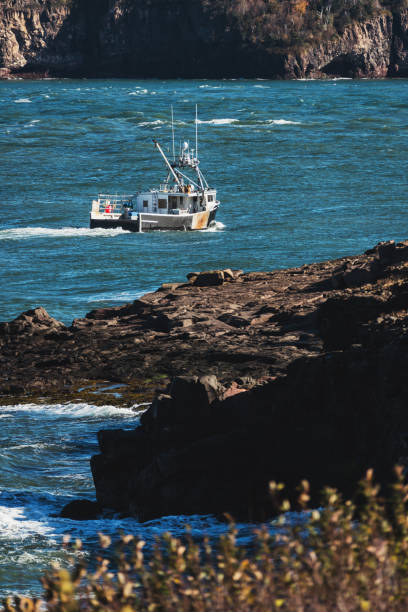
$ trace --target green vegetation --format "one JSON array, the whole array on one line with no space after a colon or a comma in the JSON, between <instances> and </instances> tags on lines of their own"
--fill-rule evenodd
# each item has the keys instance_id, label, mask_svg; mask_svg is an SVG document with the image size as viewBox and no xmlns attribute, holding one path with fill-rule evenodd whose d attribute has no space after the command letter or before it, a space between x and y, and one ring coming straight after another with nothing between
<instances>
[{"instance_id":1,"label":"green vegetation","mask_svg":"<svg viewBox=\"0 0 408 612\"><path fill-rule=\"evenodd\" d=\"M168 534L158 541L148 560L143 555L144 542L131 535L121 537L115 548L116 561L111 563L112 553L96 558L96 568L87 569L83 555L74 556L70 569L55 568L43 578L44 602L23 597L5 600L3 609L9 612L29 612L42 609L50 612L111 611L129 612L136 611L162 612L179 611L263 611L267 610L323 612L400 611L408 609L408 485L403 482L402 468L396 468L396 482L393 486L391 499L384 503L370 470L361 484L357 503L343 500L337 490L325 489L322 507L318 510L307 510L309 499L309 484L303 481L299 494L299 504L304 514L283 517L274 523L271 533L267 528L256 531L254 543L249 550L237 545L234 526L213 548L205 538L200 546L187 534L184 542ZM100 535L101 548L109 548L111 544L109 536ZM271 493L277 497L283 486L271 483ZM290 509L288 501L283 501L280 508L286 512ZM72 549L81 549L78 541ZM110 565L119 569L112 571Z\"/></svg>"},{"instance_id":2,"label":"green vegetation","mask_svg":"<svg viewBox=\"0 0 408 612\"><path fill-rule=\"evenodd\" d=\"M344 31L345 27L354 22L363 22L381 13L400 10L408 6L407 0L203 0L207 10L215 15L225 14L232 25L237 26L245 40L253 44L267 45L273 50L286 50L290 48L303 46L307 44L314 44L330 39Z\"/></svg>"}]
</instances>

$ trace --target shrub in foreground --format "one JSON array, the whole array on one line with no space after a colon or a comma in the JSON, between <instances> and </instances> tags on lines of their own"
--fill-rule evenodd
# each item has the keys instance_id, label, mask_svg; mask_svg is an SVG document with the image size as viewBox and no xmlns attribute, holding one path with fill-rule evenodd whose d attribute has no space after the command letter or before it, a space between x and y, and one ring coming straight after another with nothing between
<instances>
[{"instance_id":1,"label":"shrub in foreground","mask_svg":"<svg viewBox=\"0 0 408 612\"><path fill-rule=\"evenodd\" d=\"M44 596L42 601L28 598L10 598L4 602L4 609L10 612L45 610L50 612L111 611L129 612L143 610L151 612L184 611L258 610L303 611L397 611L408 610L408 516L406 509L408 498L408 485L403 482L402 468L396 468L397 479L387 503L380 496L371 470L361 483L358 502L344 501L335 489L326 488L320 510L308 510L309 486L307 482L302 483L299 494L300 514L291 515L288 501L283 501L281 509L286 513L270 526L255 531L253 544L248 548L237 545L234 525L213 547L206 538L198 545L187 532L183 541L168 534L159 539L147 559L143 553L144 542L131 535L122 535L112 552L97 558L91 570L80 556L74 554L70 569L55 568L43 577ZM271 491L274 496L281 494L282 486L271 482ZM110 538L100 534L102 548L111 548Z\"/></svg>"}]
</instances>

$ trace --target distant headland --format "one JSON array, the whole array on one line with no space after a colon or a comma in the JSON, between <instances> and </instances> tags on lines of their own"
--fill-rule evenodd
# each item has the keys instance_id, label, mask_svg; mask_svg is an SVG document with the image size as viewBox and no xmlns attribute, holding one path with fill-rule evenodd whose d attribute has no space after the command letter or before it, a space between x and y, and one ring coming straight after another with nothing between
<instances>
[{"instance_id":1,"label":"distant headland","mask_svg":"<svg viewBox=\"0 0 408 612\"><path fill-rule=\"evenodd\" d=\"M332 2L313 0L122 0L0 0L0 78L85 77L186 78L258 78L279 79L344 77L361 78L408 77L408 5L406 0L369 0Z\"/></svg>"}]
</instances>

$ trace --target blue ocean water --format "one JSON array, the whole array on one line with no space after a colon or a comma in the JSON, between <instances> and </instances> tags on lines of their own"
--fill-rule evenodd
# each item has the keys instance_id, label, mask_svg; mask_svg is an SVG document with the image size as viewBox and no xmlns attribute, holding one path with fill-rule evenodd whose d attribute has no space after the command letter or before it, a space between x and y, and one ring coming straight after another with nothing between
<instances>
[{"instance_id":1,"label":"blue ocean water","mask_svg":"<svg viewBox=\"0 0 408 612\"><path fill-rule=\"evenodd\" d=\"M10 320L27 309L40 305L66 324L94 308L127 302L167 281L182 281L189 271L228 267L249 270L268 270L360 252L381 240L407 238L406 175L408 120L408 81L359 81L343 80L282 82L238 80L215 81L47 80L0 82L0 252L3 260L0 272L0 320ZM94 496L88 458L96 451L96 431L104 427L134 427L138 417L130 410L79 404L0 407L0 592L39 592L38 575L59 553L62 534L67 532L84 539L86 551L95 546L98 531L135 530L147 540L169 528L178 535L189 522L197 534L206 532L214 536L226 527L211 517L170 517L142 525L132 519L77 523L55 517L66 501L79 496ZM171 143L170 104L175 110L177 140L194 139L195 103L199 108L199 149L202 169L221 200L216 227L202 232L158 232L137 234L114 230L89 230L90 201L99 192L129 193L158 184L165 175L162 161L151 141L156 137L166 148ZM250 528L243 526L244 539Z\"/></svg>"},{"instance_id":2,"label":"blue ocean water","mask_svg":"<svg viewBox=\"0 0 408 612\"><path fill-rule=\"evenodd\" d=\"M74 498L95 498L89 463L90 456L98 451L96 434L99 429L131 428L138 425L140 415L131 409L108 406L95 406L83 403L69 404L37 404L0 406L0 597L10 594L41 594L40 576L54 563L67 564L68 557L61 549L63 534L69 534L73 540L80 538L87 558L90 551L98 550L99 532L109 534L114 538L121 532L139 535L146 543L146 550L150 551L156 537L169 531L177 537L183 537L187 524L191 527L193 537L198 538L207 533L214 540L229 527L212 516L166 517L140 524L136 519L113 517L92 521L75 521L58 517L63 506ZM253 526L241 524L240 543L250 542Z\"/></svg>"},{"instance_id":3,"label":"blue ocean water","mask_svg":"<svg viewBox=\"0 0 408 612\"><path fill-rule=\"evenodd\" d=\"M408 81L217 81L52 80L0 82L0 203L0 245L3 261L0 288L0 320L8 320L36 305L43 305L51 315L67 323L96 307L127 302L167 281L182 281L190 271L221 267L267 270L359 252L383 239L406 238L406 185ZM152 138L171 146L170 104L175 108L176 140L194 139L194 104L199 103L199 150L202 168L221 200L216 231L185 233L162 232L138 235L120 231L88 230L90 202L98 192L129 193L158 184L165 174L162 158L154 148Z\"/></svg>"}]
</instances>

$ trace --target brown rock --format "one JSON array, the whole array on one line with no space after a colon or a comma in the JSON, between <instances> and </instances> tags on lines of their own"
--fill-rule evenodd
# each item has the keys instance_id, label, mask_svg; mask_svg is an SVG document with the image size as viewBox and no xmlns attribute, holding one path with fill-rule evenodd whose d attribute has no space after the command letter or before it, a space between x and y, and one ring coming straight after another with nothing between
<instances>
[{"instance_id":1,"label":"brown rock","mask_svg":"<svg viewBox=\"0 0 408 612\"><path fill-rule=\"evenodd\" d=\"M67 380L74 387L92 384L97 380L128 383L133 380L151 379L153 373L167 376L215 374L227 385L234 380L248 376L257 379L285 374L289 365L297 358L317 356L327 346L368 343L370 320L360 319L368 297L373 298L375 319L385 314L384 310L404 312L407 292L408 242L379 249L388 256L380 260L377 246L366 254L289 270L243 274L236 281L202 287L195 284L178 285L176 290L155 291L127 305L93 311L84 318L75 320L70 328L50 317L42 308L28 311L13 321L0 324L2 370L0 393L9 395L9 389L25 389L29 392L54 395L56 390L65 393ZM326 313L320 308L333 297L339 300L338 306L328 308ZM404 324L387 318L386 327ZM217 282L221 282L218 270L210 274ZM342 307L349 325L342 324ZM329 328L322 320L329 318ZM338 279L333 288L333 279Z\"/></svg>"},{"instance_id":2,"label":"brown rock","mask_svg":"<svg viewBox=\"0 0 408 612\"><path fill-rule=\"evenodd\" d=\"M235 276L232 270L228 268L223 270L224 276L224 280L234 280L235 278Z\"/></svg>"},{"instance_id":3,"label":"brown rock","mask_svg":"<svg viewBox=\"0 0 408 612\"><path fill-rule=\"evenodd\" d=\"M200 272L198 275L191 276L189 280L193 285L201 287L216 286L224 284L224 270L213 270L211 271Z\"/></svg>"}]
</instances>

